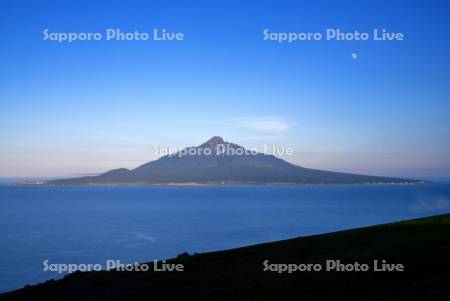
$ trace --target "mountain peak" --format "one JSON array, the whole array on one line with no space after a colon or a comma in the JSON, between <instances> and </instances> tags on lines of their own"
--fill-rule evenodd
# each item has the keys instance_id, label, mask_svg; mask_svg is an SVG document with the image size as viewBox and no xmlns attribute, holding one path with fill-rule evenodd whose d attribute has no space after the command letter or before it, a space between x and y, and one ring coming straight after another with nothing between
<instances>
[{"instance_id":1,"label":"mountain peak","mask_svg":"<svg viewBox=\"0 0 450 301\"><path fill-rule=\"evenodd\" d=\"M218 136L215 136L211 138L201 146L211 148L216 148L218 144L219 145L224 144L225 142L222 137Z\"/></svg>"},{"instance_id":2,"label":"mountain peak","mask_svg":"<svg viewBox=\"0 0 450 301\"><path fill-rule=\"evenodd\" d=\"M151 161L131 170L125 169L112 170L97 176L47 181L46 184L82 184L103 183L111 184L132 183L140 184L183 183L268 183L278 184L282 183L293 184L344 184L367 183L419 183L415 180L370 176L334 172L304 168L292 164L274 156L247 150L239 145L224 141L221 136L215 136L199 146L187 148L173 155L166 155L155 161Z\"/></svg>"}]
</instances>

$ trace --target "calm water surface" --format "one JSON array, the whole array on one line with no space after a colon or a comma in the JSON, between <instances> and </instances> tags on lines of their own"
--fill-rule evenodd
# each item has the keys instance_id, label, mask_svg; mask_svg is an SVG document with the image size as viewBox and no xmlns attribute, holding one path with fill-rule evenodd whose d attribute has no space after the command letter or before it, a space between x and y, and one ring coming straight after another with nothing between
<instances>
[{"instance_id":1,"label":"calm water surface","mask_svg":"<svg viewBox=\"0 0 450 301\"><path fill-rule=\"evenodd\" d=\"M50 263L103 263L108 259L118 259L125 263L139 262L171 257L183 252L202 252L230 248L264 242L345 229L450 212L450 184L423 184L419 185L360 185L285 187L249 186L186 187L0 187L0 291L6 291L59 276L56 272L43 272L43 261L48 259Z\"/></svg>"}]
</instances>

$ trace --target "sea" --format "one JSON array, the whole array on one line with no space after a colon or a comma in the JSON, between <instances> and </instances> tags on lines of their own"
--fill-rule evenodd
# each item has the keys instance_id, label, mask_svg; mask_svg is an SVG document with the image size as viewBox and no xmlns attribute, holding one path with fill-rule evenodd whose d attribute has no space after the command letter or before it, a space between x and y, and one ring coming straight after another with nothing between
<instances>
[{"instance_id":1,"label":"sea","mask_svg":"<svg viewBox=\"0 0 450 301\"><path fill-rule=\"evenodd\" d=\"M235 248L249 245L384 223L441 214L450 212L450 183L428 183L409 185L385 185L381 184L363 185L283 186L80 186L67 187L35 186L0 186L0 293L60 277L64 275L54 271L44 271L44 262L51 264L103 264L108 260L118 260L122 263L147 262L157 259L172 258L183 252L198 253Z\"/></svg>"}]
</instances>

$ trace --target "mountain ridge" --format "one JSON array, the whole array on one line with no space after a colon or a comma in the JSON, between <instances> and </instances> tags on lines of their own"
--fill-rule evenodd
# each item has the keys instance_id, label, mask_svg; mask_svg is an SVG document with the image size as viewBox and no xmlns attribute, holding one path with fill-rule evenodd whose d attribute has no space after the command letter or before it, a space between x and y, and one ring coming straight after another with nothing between
<instances>
[{"instance_id":1,"label":"mountain ridge","mask_svg":"<svg viewBox=\"0 0 450 301\"><path fill-rule=\"evenodd\" d=\"M46 184L64 185L69 184L162 184L176 183L231 184L241 183L256 184L343 184L370 183L417 183L423 181L396 178L364 175L312 169L298 166L272 155L260 153L246 149L240 145L224 141L221 136L215 136L199 146L188 147L173 154L163 156L156 160L145 163L133 169L122 168L110 170L97 176L82 177L47 181Z\"/></svg>"}]
</instances>

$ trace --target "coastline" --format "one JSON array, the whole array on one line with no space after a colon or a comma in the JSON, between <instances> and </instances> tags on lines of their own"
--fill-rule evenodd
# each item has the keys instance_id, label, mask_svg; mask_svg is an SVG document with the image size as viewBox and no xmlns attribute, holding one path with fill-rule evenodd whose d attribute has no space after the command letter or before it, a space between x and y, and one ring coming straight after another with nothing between
<instances>
[{"instance_id":1,"label":"coastline","mask_svg":"<svg viewBox=\"0 0 450 301\"><path fill-rule=\"evenodd\" d=\"M340 185L338 186L349 185L413 185L430 184L436 182L424 180L418 180L414 182L409 181L388 183L384 182L370 182L362 183L358 182L354 183L307 183L285 182L161 182L157 183L145 182L116 182L94 183L85 183L57 184L41 182L23 182L11 184L6 184L6 186L18 186L25 187L30 186L37 187L35 186L44 187L72 187L83 186L87 187L92 186L104 187L119 186L176 186L180 187L191 186L273 186L280 187L287 186L285 187L300 186L333 186Z\"/></svg>"}]
</instances>

